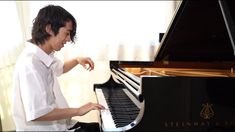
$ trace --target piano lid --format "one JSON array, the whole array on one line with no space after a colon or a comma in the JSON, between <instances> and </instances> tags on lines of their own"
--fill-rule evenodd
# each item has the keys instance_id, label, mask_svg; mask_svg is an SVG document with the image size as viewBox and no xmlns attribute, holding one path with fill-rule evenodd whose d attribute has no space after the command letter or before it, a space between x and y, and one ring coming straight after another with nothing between
<instances>
[{"instance_id":1,"label":"piano lid","mask_svg":"<svg viewBox=\"0 0 235 132\"><path fill-rule=\"evenodd\" d=\"M167 31L161 40L160 45L155 58L155 61L183 61L187 62L189 61L206 62L210 62L235 61L235 49L234 45L235 35L235 4L234 0L215 0L211 1L199 0L185 0L180 3L178 7L170 25Z\"/></svg>"}]
</instances>

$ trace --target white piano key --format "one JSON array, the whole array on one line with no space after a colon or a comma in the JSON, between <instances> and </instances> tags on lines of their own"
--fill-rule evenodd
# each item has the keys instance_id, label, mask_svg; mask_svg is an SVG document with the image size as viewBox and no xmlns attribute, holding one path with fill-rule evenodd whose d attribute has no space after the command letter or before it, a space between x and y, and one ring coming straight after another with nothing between
<instances>
[{"instance_id":1,"label":"white piano key","mask_svg":"<svg viewBox=\"0 0 235 132\"><path fill-rule=\"evenodd\" d=\"M100 114L101 116L101 123L102 131L107 132L118 132L125 131L129 130L138 124L141 119L142 119L143 115L143 113L144 109L140 110L141 115L139 116L127 125L122 127L116 127L116 125L115 125L113 117L109 109L109 107L107 103L102 89L96 88L95 89L95 90L97 98L98 103L102 105L106 108L105 110L101 110ZM143 105L142 107L140 106L138 107L143 108L144 108L144 103L145 102L140 103Z\"/></svg>"},{"instance_id":2,"label":"white piano key","mask_svg":"<svg viewBox=\"0 0 235 132\"><path fill-rule=\"evenodd\" d=\"M102 130L105 131L116 131L116 127L110 111L106 102L105 98L101 89L95 89L97 98L98 99L98 103L102 105L106 108L105 110L101 110L102 126Z\"/></svg>"}]
</instances>

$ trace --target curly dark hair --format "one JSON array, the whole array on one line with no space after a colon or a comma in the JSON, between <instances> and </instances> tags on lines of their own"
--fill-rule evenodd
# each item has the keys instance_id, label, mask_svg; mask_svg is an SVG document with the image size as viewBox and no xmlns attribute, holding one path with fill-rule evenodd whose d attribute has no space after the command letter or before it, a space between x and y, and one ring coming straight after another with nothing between
<instances>
[{"instance_id":1,"label":"curly dark hair","mask_svg":"<svg viewBox=\"0 0 235 132\"><path fill-rule=\"evenodd\" d=\"M32 42L38 45L41 44L43 44L51 35L46 32L46 25L50 24L51 26L51 28L55 35L57 35L60 28L65 26L66 22L71 21L72 21L72 30L70 33L70 37L72 42L74 43L76 32L76 30L77 24L75 19L70 13L60 6L51 5L47 5L39 11L37 16L36 17L33 22L32 33L31 32L32 38Z\"/></svg>"}]
</instances>

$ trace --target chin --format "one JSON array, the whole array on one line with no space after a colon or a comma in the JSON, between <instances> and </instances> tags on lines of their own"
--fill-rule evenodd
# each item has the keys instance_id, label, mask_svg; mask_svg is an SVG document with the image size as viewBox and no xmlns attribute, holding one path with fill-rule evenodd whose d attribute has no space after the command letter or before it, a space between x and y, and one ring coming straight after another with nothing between
<instances>
[{"instance_id":1,"label":"chin","mask_svg":"<svg viewBox=\"0 0 235 132\"><path fill-rule=\"evenodd\" d=\"M55 49L55 51L60 51L61 49L60 47L59 49Z\"/></svg>"}]
</instances>

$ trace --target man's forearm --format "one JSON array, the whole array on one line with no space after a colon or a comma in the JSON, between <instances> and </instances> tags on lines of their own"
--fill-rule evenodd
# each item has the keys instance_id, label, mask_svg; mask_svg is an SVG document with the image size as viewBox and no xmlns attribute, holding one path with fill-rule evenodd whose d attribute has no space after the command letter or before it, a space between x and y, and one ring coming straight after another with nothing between
<instances>
[{"instance_id":1,"label":"man's forearm","mask_svg":"<svg viewBox=\"0 0 235 132\"><path fill-rule=\"evenodd\" d=\"M78 64L78 61L75 59L71 59L73 60L66 61L64 64L63 69L63 73L65 73L69 71Z\"/></svg>"},{"instance_id":2,"label":"man's forearm","mask_svg":"<svg viewBox=\"0 0 235 132\"><path fill-rule=\"evenodd\" d=\"M70 118L74 116L77 116L78 114L78 110L79 112L78 108L67 108L61 109L55 108L55 109L47 114L40 117L34 120L35 121L49 121L58 120Z\"/></svg>"}]
</instances>

